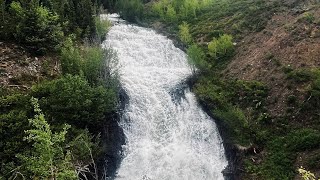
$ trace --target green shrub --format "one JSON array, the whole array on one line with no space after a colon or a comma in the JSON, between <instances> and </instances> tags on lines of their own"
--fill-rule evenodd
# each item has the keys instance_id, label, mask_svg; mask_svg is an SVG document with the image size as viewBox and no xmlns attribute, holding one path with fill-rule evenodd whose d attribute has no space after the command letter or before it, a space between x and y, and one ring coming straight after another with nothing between
<instances>
[{"instance_id":1,"label":"green shrub","mask_svg":"<svg viewBox=\"0 0 320 180\"><path fill-rule=\"evenodd\" d=\"M101 40L103 40L105 38L106 34L111 26L111 22L107 20L102 20L98 17L96 18L95 19L96 33L98 38Z\"/></svg>"},{"instance_id":2,"label":"green shrub","mask_svg":"<svg viewBox=\"0 0 320 180\"><path fill-rule=\"evenodd\" d=\"M294 95L289 95L287 98L287 104L290 105L296 105L297 101L297 97Z\"/></svg>"},{"instance_id":3,"label":"green shrub","mask_svg":"<svg viewBox=\"0 0 320 180\"><path fill-rule=\"evenodd\" d=\"M31 128L25 131L26 135L24 139L31 143L32 143L32 147L26 152L22 154L18 154L17 156L21 161L22 163L19 171L22 171L22 174L29 179L54 179L55 177L58 179L77 179L77 175L74 169L74 167L71 161L71 156L69 150L65 153L63 149L63 145L67 131L71 127L68 125L64 125L63 130L57 133L53 133L44 117L44 115L40 109L37 99L32 98L32 102L34 106L35 115L33 119L29 119L29 123L31 124Z\"/></svg>"},{"instance_id":4,"label":"green shrub","mask_svg":"<svg viewBox=\"0 0 320 180\"><path fill-rule=\"evenodd\" d=\"M201 70L205 70L209 68L209 65L206 63L205 58L205 54L201 48L195 44L193 44L187 49L188 61L189 65L190 65L193 72L195 72L195 69L198 68Z\"/></svg>"},{"instance_id":5,"label":"green shrub","mask_svg":"<svg viewBox=\"0 0 320 180\"><path fill-rule=\"evenodd\" d=\"M298 70L294 70L288 73L287 76L288 79L291 79L298 83L307 82L312 80L314 76L313 72L309 70L305 69L300 69Z\"/></svg>"},{"instance_id":6,"label":"green shrub","mask_svg":"<svg viewBox=\"0 0 320 180\"><path fill-rule=\"evenodd\" d=\"M121 16L125 19L131 22L135 22L136 20L141 18L143 13L143 4L141 0L118 0L116 6Z\"/></svg>"},{"instance_id":7,"label":"green shrub","mask_svg":"<svg viewBox=\"0 0 320 180\"><path fill-rule=\"evenodd\" d=\"M288 74L293 71L294 71L292 67L289 65L282 67L282 71L286 74Z\"/></svg>"},{"instance_id":8,"label":"green shrub","mask_svg":"<svg viewBox=\"0 0 320 180\"><path fill-rule=\"evenodd\" d=\"M37 85L32 88L32 96L39 98L39 102L46 115L49 122L53 122L61 124L63 123L67 123L79 128L83 128L88 127L90 130L102 128L105 120L105 115L115 110L117 100L115 91L111 88L108 89L101 86L94 87L90 87L89 83L83 78L79 76L66 75L65 77L53 81L47 82Z\"/></svg>"},{"instance_id":9,"label":"green shrub","mask_svg":"<svg viewBox=\"0 0 320 180\"><path fill-rule=\"evenodd\" d=\"M307 158L307 166L314 169L320 168L320 154L319 152L317 153L312 155Z\"/></svg>"},{"instance_id":10,"label":"green shrub","mask_svg":"<svg viewBox=\"0 0 320 180\"><path fill-rule=\"evenodd\" d=\"M92 46L90 47L85 47L83 50L82 55L82 65L81 69L84 74L84 76L89 83L94 86L101 85L105 86L106 85L109 87L117 87L118 85L117 78L118 78L116 66L117 66L118 60L117 56L114 50L110 49L103 49L100 47L96 46Z\"/></svg>"},{"instance_id":11,"label":"green shrub","mask_svg":"<svg viewBox=\"0 0 320 180\"><path fill-rule=\"evenodd\" d=\"M118 86L115 84L117 76L116 66L118 61L117 57L115 53L112 49L102 49L101 47L93 45L94 46L81 47L77 47L73 42L72 37L66 38L66 40L61 50L61 62L62 72L65 76L66 74L77 75L84 75L85 79L92 85L105 85L109 82L109 85Z\"/></svg>"},{"instance_id":12,"label":"green shrub","mask_svg":"<svg viewBox=\"0 0 320 180\"><path fill-rule=\"evenodd\" d=\"M237 143L247 145L251 142L247 135L248 129L249 126L247 117L245 115L241 109L236 107L230 106L228 106L223 109L215 109L213 113L217 118L223 121L224 121L227 126L229 131L231 131L231 134L230 134L236 144Z\"/></svg>"},{"instance_id":13,"label":"green shrub","mask_svg":"<svg viewBox=\"0 0 320 180\"><path fill-rule=\"evenodd\" d=\"M96 157L100 154L102 149L98 146L102 145L100 143L100 134L95 137L86 129L82 130L83 129L79 129L77 133L78 134L76 137L72 137L72 139L68 144L68 145L73 156L73 159L79 161L84 165L89 164L91 164L93 160L92 157Z\"/></svg>"},{"instance_id":14,"label":"green shrub","mask_svg":"<svg viewBox=\"0 0 320 180\"><path fill-rule=\"evenodd\" d=\"M72 36L70 37L69 37L65 40L64 44L61 49L61 63L62 73L64 74L79 75L81 71L81 64L83 60L83 59L80 53L80 49L74 45Z\"/></svg>"},{"instance_id":15,"label":"green shrub","mask_svg":"<svg viewBox=\"0 0 320 180\"><path fill-rule=\"evenodd\" d=\"M315 19L314 15L311 13L307 12L303 14L303 16L298 20L302 21L305 21L309 23L313 23Z\"/></svg>"},{"instance_id":16,"label":"green shrub","mask_svg":"<svg viewBox=\"0 0 320 180\"><path fill-rule=\"evenodd\" d=\"M295 170L293 164L296 159L297 153L301 151L310 150L319 147L320 135L319 131L314 130L310 129L300 129L292 132L285 136L276 137L271 141L269 143L267 147L268 154L267 159L263 162L262 166L263 170L263 176L267 179L292 179L295 174Z\"/></svg>"},{"instance_id":17,"label":"green shrub","mask_svg":"<svg viewBox=\"0 0 320 180\"><path fill-rule=\"evenodd\" d=\"M185 22L184 22L180 25L179 26L179 37L182 42L186 44L188 44L192 42L192 37L189 31L189 25Z\"/></svg>"},{"instance_id":18,"label":"green shrub","mask_svg":"<svg viewBox=\"0 0 320 180\"><path fill-rule=\"evenodd\" d=\"M301 130L297 130L292 133L288 134L287 141L287 145L290 150L296 152L300 151L309 150L319 147L320 137L320 133L317 131L310 129L299 129Z\"/></svg>"},{"instance_id":19,"label":"green shrub","mask_svg":"<svg viewBox=\"0 0 320 180\"><path fill-rule=\"evenodd\" d=\"M172 5L168 5L167 8L165 16L165 20L168 22L173 23L177 21L178 19L176 11Z\"/></svg>"},{"instance_id":20,"label":"green shrub","mask_svg":"<svg viewBox=\"0 0 320 180\"><path fill-rule=\"evenodd\" d=\"M287 180L292 179L295 173L295 170L292 165L295 159L295 154L290 151L286 148L286 138L282 137L275 137L272 141L268 143L267 148L268 146L268 152L267 157L265 161L262 165L262 173L266 180L267 179L282 179Z\"/></svg>"},{"instance_id":21,"label":"green shrub","mask_svg":"<svg viewBox=\"0 0 320 180\"><path fill-rule=\"evenodd\" d=\"M223 35L217 39L215 37L208 45L208 50L210 55L215 59L219 59L229 57L231 56L234 50L234 48L232 40L232 36L228 35L224 34L226 35Z\"/></svg>"}]
</instances>

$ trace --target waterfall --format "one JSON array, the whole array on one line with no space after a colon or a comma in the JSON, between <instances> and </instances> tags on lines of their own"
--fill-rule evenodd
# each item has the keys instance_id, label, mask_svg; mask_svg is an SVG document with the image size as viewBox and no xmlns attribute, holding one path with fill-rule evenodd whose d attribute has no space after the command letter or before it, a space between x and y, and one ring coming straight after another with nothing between
<instances>
[{"instance_id":1,"label":"waterfall","mask_svg":"<svg viewBox=\"0 0 320 180\"><path fill-rule=\"evenodd\" d=\"M109 15L110 20L114 21L115 25L111 28L103 45L105 47L112 48L117 51L119 60L118 65L121 85L125 90L129 98L128 104L126 104L120 123L127 141L123 147L122 161L116 175L116 179L133 180L220 180L224 179L221 172L227 165L221 138L214 122L199 106L193 93L187 88L181 89L180 85L192 74L187 62L186 53L175 47L172 41L150 29L128 24L118 19L116 15ZM180 89L182 93L176 94Z\"/></svg>"}]
</instances>

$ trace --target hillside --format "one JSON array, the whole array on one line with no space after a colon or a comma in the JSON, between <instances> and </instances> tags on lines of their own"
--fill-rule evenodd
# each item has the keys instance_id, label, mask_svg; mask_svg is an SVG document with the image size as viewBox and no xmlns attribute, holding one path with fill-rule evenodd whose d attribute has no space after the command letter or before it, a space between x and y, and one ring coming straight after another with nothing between
<instances>
[{"instance_id":1,"label":"hillside","mask_svg":"<svg viewBox=\"0 0 320 180\"><path fill-rule=\"evenodd\" d=\"M18 1L0 0L0 124L0 179L77 179L82 178L97 179L113 175L115 163L114 162L123 142L119 136L115 140L114 133L120 136L121 132L117 123L118 90L117 79L110 71L109 60L114 61L116 57L112 50L100 48L100 43L108 30L110 23L99 19L99 10L100 2L88 0L78 1ZM110 164L108 170L104 167Z\"/></svg>"},{"instance_id":2,"label":"hillside","mask_svg":"<svg viewBox=\"0 0 320 180\"><path fill-rule=\"evenodd\" d=\"M236 170L239 174L234 176L235 179L299 179L298 168L303 167L314 172L319 177L320 151L320 126L319 122L320 104L320 58L320 1L303 1L299 0L285 1L260 0L256 1L248 0L235 1L231 0L225 1L215 1L210 5L202 7L201 1L193 10L191 7L189 16L183 14L186 10L180 7L190 7L185 1L174 1L170 4L166 1L151 1L144 6L146 11L141 19L150 26L177 41L181 48L185 49L201 72L197 77L193 90L197 95L200 102L208 109L208 113L215 117L217 122L220 126L226 144L232 144L238 151L238 157L231 162L238 164ZM220 54L217 49L213 55L209 45L225 34L232 35L234 47ZM192 52L195 45L201 48ZM188 30L192 39L188 38ZM198 55L194 55L197 50Z\"/></svg>"}]
</instances>

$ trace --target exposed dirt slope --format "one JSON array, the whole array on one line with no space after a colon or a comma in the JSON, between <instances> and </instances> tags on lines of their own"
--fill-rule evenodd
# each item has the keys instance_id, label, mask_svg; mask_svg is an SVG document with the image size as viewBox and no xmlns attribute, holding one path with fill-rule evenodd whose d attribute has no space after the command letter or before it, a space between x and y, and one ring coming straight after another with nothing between
<instances>
[{"instance_id":1,"label":"exposed dirt slope","mask_svg":"<svg viewBox=\"0 0 320 180\"><path fill-rule=\"evenodd\" d=\"M295 9L274 14L263 31L247 36L239 43L236 54L224 72L227 77L238 78L244 80L257 80L266 83L270 89L270 96L268 97L270 114L274 116L279 116L284 114L286 110L286 98L289 94L296 93L303 95L305 88L302 84L294 88L288 88L288 81L286 78L285 71L287 68L291 69L320 67L320 10L319 5L306 7L303 9ZM311 23L307 18L308 15L312 15L314 20Z\"/></svg>"},{"instance_id":2,"label":"exposed dirt slope","mask_svg":"<svg viewBox=\"0 0 320 180\"><path fill-rule=\"evenodd\" d=\"M4 42L0 42L0 87L23 90L29 89L33 84L44 79L56 77L59 73L59 64L56 57L54 55L50 55L39 57L34 56L28 52L22 47L15 44Z\"/></svg>"},{"instance_id":3,"label":"exposed dirt slope","mask_svg":"<svg viewBox=\"0 0 320 180\"><path fill-rule=\"evenodd\" d=\"M298 104L301 104L308 100L307 91L311 83L292 83L288 78L288 71L318 68L320 67L320 2L314 1L305 1L291 9L285 9L274 14L263 31L250 34L242 39L242 41L237 43L236 54L223 72L225 78L228 79L255 80L260 81L267 85L270 91L267 100L267 107L268 113L275 119L281 117L285 118L296 127L312 127L312 121L308 121L309 118L307 114L299 113L299 109L290 106L287 102L289 96L293 96L297 97ZM320 149L311 151L307 151L299 153L294 167L306 166L308 159L314 156L319 156ZM309 168L318 176L320 176L320 170L309 165ZM287 113L290 109L294 113ZM298 175L295 179L301 179ZM256 159L260 159L258 154Z\"/></svg>"}]
</instances>

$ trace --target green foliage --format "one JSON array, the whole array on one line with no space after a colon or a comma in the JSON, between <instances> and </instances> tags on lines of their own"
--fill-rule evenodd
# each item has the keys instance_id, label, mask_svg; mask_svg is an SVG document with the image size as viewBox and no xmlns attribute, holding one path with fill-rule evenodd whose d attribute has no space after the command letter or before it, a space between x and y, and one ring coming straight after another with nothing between
<instances>
[{"instance_id":1,"label":"green foliage","mask_svg":"<svg viewBox=\"0 0 320 180\"><path fill-rule=\"evenodd\" d=\"M314 174L309 171L306 170L302 167L298 169L298 171L300 175L303 179L304 180L316 180L316 178Z\"/></svg>"},{"instance_id":2,"label":"green foliage","mask_svg":"<svg viewBox=\"0 0 320 180\"><path fill-rule=\"evenodd\" d=\"M54 13L49 11L46 7L40 5L39 2L33 1L25 7L23 7L17 2L13 2L10 7L12 18L16 21L15 24L11 24L16 27L13 32L12 31L13 35L17 41L22 43L32 50L39 52L37 53L42 53L51 50L56 50L58 49L63 36L63 31L62 33L61 27L58 21L60 17Z\"/></svg>"},{"instance_id":3,"label":"green foliage","mask_svg":"<svg viewBox=\"0 0 320 180\"><path fill-rule=\"evenodd\" d=\"M168 22L169 22L173 23L177 21L177 14L175 10L172 6L173 5L168 5L167 8L165 16L165 20Z\"/></svg>"},{"instance_id":4,"label":"green foliage","mask_svg":"<svg viewBox=\"0 0 320 180\"><path fill-rule=\"evenodd\" d=\"M163 20L169 23L185 20L196 17L199 12L203 9L207 8L212 2L212 0L201 0L203 1L197 0L175 0L171 1L165 0L159 0L161 1L154 2L152 5L152 14L159 17Z\"/></svg>"},{"instance_id":5,"label":"green foliage","mask_svg":"<svg viewBox=\"0 0 320 180\"><path fill-rule=\"evenodd\" d=\"M37 100L33 98L32 103L34 106L34 110L36 114L33 119L29 119L32 129L26 131L27 137L26 135L25 140L32 143L32 149L30 149L30 152L18 155L18 157L22 162L21 169L25 177L29 177L31 179L49 179L53 178L64 179L78 179L72 165L71 161L71 157L69 151L65 154L62 146L66 136L67 130L71 126L67 125L64 126L62 131L58 133L52 133L49 125L46 121L43 114L40 109Z\"/></svg>"},{"instance_id":6,"label":"green foliage","mask_svg":"<svg viewBox=\"0 0 320 180\"><path fill-rule=\"evenodd\" d=\"M313 23L315 20L315 18L313 14L308 12L304 13L303 16L298 20L300 21L304 21L308 23Z\"/></svg>"},{"instance_id":7,"label":"green foliage","mask_svg":"<svg viewBox=\"0 0 320 180\"><path fill-rule=\"evenodd\" d=\"M266 124L270 118L265 112L265 108L261 108L265 105L265 99L268 94L268 90L265 85L259 82L253 81L227 80L225 81L221 80L216 77L218 75L211 74L210 76L206 75L201 76L195 85L194 90L200 101L205 103L208 108L212 111L214 116L218 118L226 128L229 133L230 138L236 143L247 144L254 142L261 143L265 137L265 132L261 131L258 122L261 121L261 124ZM241 109L249 109L256 110L257 113L251 114Z\"/></svg>"},{"instance_id":8,"label":"green foliage","mask_svg":"<svg viewBox=\"0 0 320 180\"><path fill-rule=\"evenodd\" d=\"M315 169L319 169L320 167L320 152L316 152L318 153L313 154L307 158L307 167Z\"/></svg>"},{"instance_id":9,"label":"green foliage","mask_svg":"<svg viewBox=\"0 0 320 180\"><path fill-rule=\"evenodd\" d=\"M82 70L84 73L84 75L90 84L97 85L104 84L106 80L112 81L111 80L112 76L109 76L108 71L110 67L107 67L107 60L108 62L112 58L112 54L110 58L110 54L113 53L112 50L106 50L99 47L88 47L84 49L83 55Z\"/></svg>"},{"instance_id":10,"label":"green foliage","mask_svg":"<svg viewBox=\"0 0 320 180\"><path fill-rule=\"evenodd\" d=\"M143 13L143 4L141 0L118 0L116 6L121 16L125 19L131 22L135 22L136 20L141 18Z\"/></svg>"},{"instance_id":11,"label":"green foliage","mask_svg":"<svg viewBox=\"0 0 320 180\"><path fill-rule=\"evenodd\" d=\"M226 35L223 35L217 39L215 37L208 45L208 50L210 55L215 59L219 59L223 58L230 57L234 50L234 48L232 40L232 36L228 35L224 34Z\"/></svg>"},{"instance_id":12,"label":"green foliage","mask_svg":"<svg viewBox=\"0 0 320 180\"><path fill-rule=\"evenodd\" d=\"M71 37L66 39L66 40L61 50L61 62L62 72L65 76L66 74L77 75L84 75L85 79L92 85L106 85L109 81L109 86L113 86L113 87L117 86L116 80L117 76L116 66L118 62L117 56L115 52L111 49L103 49L98 46L89 46L80 48L75 45Z\"/></svg>"},{"instance_id":13,"label":"green foliage","mask_svg":"<svg viewBox=\"0 0 320 180\"><path fill-rule=\"evenodd\" d=\"M314 76L314 73L312 71L304 69L300 69L298 70L294 70L290 72L287 74L287 78L293 80L298 83L308 82L312 80Z\"/></svg>"},{"instance_id":14,"label":"green foliage","mask_svg":"<svg viewBox=\"0 0 320 180\"><path fill-rule=\"evenodd\" d=\"M306 88L307 93L305 102L301 105L300 105L302 112L307 113L308 113L310 118L311 117L313 120L317 120L319 117L319 112L320 112L318 108L315 108L320 106L320 73L319 69L299 69L297 70L293 70L288 73L287 74L287 78L292 81L290 82L299 83L304 83L309 85L307 89Z\"/></svg>"},{"instance_id":15,"label":"green foliage","mask_svg":"<svg viewBox=\"0 0 320 180\"><path fill-rule=\"evenodd\" d=\"M231 132L229 132L230 136L232 137L234 142L237 143L248 145L250 141L245 133L246 132L248 132L248 120L242 110L236 107L235 107L229 106L231 107L227 107L224 109L215 109L213 113L217 118L222 120L226 123L227 127Z\"/></svg>"},{"instance_id":16,"label":"green foliage","mask_svg":"<svg viewBox=\"0 0 320 180\"><path fill-rule=\"evenodd\" d=\"M92 3L91 0L81 0L77 1L69 0L60 1L56 0L43 0L45 1L34 0L26 2L24 1L13 1L10 5L8 1L6 5L4 0L0 0L1 7L0 14L1 18L0 35L1 39L11 40L14 39L24 45L33 52L42 53L48 51L59 50L60 44L63 40L65 35L75 34L77 38L93 38L97 33L100 37L104 31L105 23L97 23L97 29L96 26L95 16L97 3Z\"/></svg>"},{"instance_id":17,"label":"green foliage","mask_svg":"<svg viewBox=\"0 0 320 180\"><path fill-rule=\"evenodd\" d=\"M294 166L292 165L296 158L296 153L306 150L311 150L315 148L319 147L320 135L319 131L314 130L310 129L300 129L292 132L285 136L280 137L276 137L272 140L268 146L269 147L268 152L268 156L266 160L262 165L263 173L266 179L278 179L276 178L285 179L292 179L295 174Z\"/></svg>"},{"instance_id":18,"label":"green foliage","mask_svg":"<svg viewBox=\"0 0 320 180\"><path fill-rule=\"evenodd\" d=\"M81 160L84 162L92 161L92 156L96 157L98 153L99 154L101 150L99 146L100 146L100 138L99 134L97 137L92 136L88 130L86 129L84 130L79 130L81 131L77 133L80 134L74 138L68 145L69 145L74 159Z\"/></svg>"},{"instance_id":19,"label":"green foliage","mask_svg":"<svg viewBox=\"0 0 320 180\"><path fill-rule=\"evenodd\" d=\"M111 23L111 22L107 20L103 20L97 17L98 18L95 18L96 33L98 38L102 40L105 38L106 34L110 28L112 24Z\"/></svg>"},{"instance_id":20,"label":"green foliage","mask_svg":"<svg viewBox=\"0 0 320 180\"><path fill-rule=\"evenodd\" d=\"M293 132L288 135L287 141L286 145L288 146L289 150L294 151L299 151L310 150L319 147L320 138L320 134L318 131L310 129L301 129Z\"/></svg>"},{"instance_id":21,"label":"green foliage","mask_svg":"<svg viewBox=\"0 0 320 180\"><path fill-rule=\"evenodd\" d=\"M117 98L116 97L116 93L113 88L105 88L101 86L91 87L85 79L79 76L66 75L65 77L55 80L34 86L32 91L33 96L39 98L39 101L44 111L47 115L49 122L67 123L79 128L83 128L87 127L91 130L98 130L102 128L105 120L105 114L113 111L116 105Z\"/></svg>"},{"instance_id":22,"label":"green foliage","mask_svg":"<svg viewBox=\"0 0 320 180\"><path fill-rule=\"evenodd\" d=\"M189 25L185 22L184 22L180 25L179 26L179 37L182 42L186 44L190 44L192 41L192 37L189 31Z\"/></svg>"},{"instance_id":23,"label":"green foliage","mask_svg":"<svg viewBox=\"0 0 320 180\"><path fill-rule=\"evenodd\" d=\"M205 54L201 48L195 44L193 44L187 49L188 61L189 65L190 65L193 72L195 72L196 68L199 68L201 70L205 70L209 68L209 65L206 63L205 58Z\"/></svg>"},{"instance_id":24,"label":"green foliage","mask_svg":"<svg viewBox=\"0 0 320 180\"><path fill-rule=\"evenodd\" d=\"M230 0L225 0L221 1L210 1L208 5L203 8L200 3L200 9L198 14L197 12L197 18L190 18L190 14L185 20L192 25L192 33L194 37L203 37L205 40L205 42L211 41L214 37L218 37L217 35L225 33L232 35L237 40L241 39L251 32L259 31L263 30L266 25L268 21L273 15L273 13L280 8L275 6L276 2L270 2L266 3L265 0L236 0L238 1ZM223 32L217 34L218 31Z\"/></svg>"},{"instance_id":25,"label":"green foliage","mask_svg":"<svg viewBox=\"0 0 320 180\"><path fill-rule=\"evenodd\" d=\"M77 75L80 74L81 68L82 57L80 53L80 49L74 45L72 36L66 39L62 48L61 49L61 63L62 73L65 74Z\"/></svg>"},{"instance_id":26,"label":"green foliage","mask_svg":"<svg viewBox=\"0 0 320 180\"><path fill-rule=\"evenodd\" d=\"M1 96L0 99L0 152L0 178L1 176L5 179L9 179L12 174L12 170L16 168L19 164L15 156L17 154L21 153L26 149L30 148L28 144L22 140L25 135L23 131L29 128L28 122L28 118L29 110L31 111L31 107L29 104L30 97L22 94L11 94L13 95Z\"/></svg>"},{"instance_id":27,"label":"green foliage","mask_svg":"<svg viewBox=\"0 0 320 180\"><path fill-rule=\"evenodd\" d=\"M267 146L269 147L267 159L265 161L262 165L262 173L265 178L263 179L282 179L287 180L292 179L295 173L295 170L292 165L295 159L295 154L287 150L285 146L286 138L285 140L282 136L281 138L277 138L271 142L271 144Z\"/></svg>"}]
</instances>

